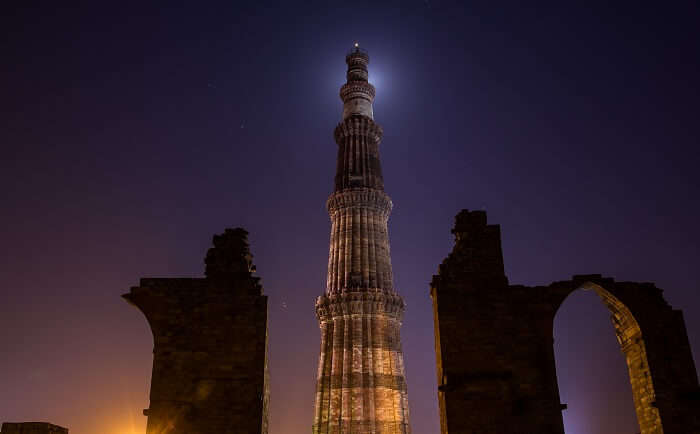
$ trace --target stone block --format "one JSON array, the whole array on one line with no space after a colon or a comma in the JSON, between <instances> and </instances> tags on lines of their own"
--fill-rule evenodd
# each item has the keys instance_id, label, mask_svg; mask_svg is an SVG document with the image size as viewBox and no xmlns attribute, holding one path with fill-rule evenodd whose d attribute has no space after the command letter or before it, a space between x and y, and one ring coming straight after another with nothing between
<instances>
[{"instance_id":1,"label":"stone block","mask_svg":"<svg viewBox=\"0 0 700 434\"><path fill-rule=\"evenodd\" d=\"M6 422L1 425L0 434L68 434L68 429L48 423L42 422L35 422L13 423Z\"/></svg>"}]
</instances>

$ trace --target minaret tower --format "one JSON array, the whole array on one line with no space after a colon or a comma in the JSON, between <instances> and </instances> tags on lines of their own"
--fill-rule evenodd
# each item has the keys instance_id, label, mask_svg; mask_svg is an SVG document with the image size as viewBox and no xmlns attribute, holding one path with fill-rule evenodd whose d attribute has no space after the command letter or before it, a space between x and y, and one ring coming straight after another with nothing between
<instances>
[{"instance_id":1,"label":"minaret tower","mask_svg":"<svg viewBox=\"0 0 700 434\"><path fill-rule=\"evenodd\" d=\"M325 293L317 299L316 308L321 334L321 341L313 429L313 434L410 434L409 412L400 333L404 303L394 288L387 225L392 203L384 189L378 149L383 133L381 127L374 122L372 105L376 90L368 81L369 55L356 45L346 57L348 82L339 89L343 105L343 120L336 126L334 134L338 147L335 187L326 204L332 223L331 230L327 285Z\"/></svg>"}]
</instances>

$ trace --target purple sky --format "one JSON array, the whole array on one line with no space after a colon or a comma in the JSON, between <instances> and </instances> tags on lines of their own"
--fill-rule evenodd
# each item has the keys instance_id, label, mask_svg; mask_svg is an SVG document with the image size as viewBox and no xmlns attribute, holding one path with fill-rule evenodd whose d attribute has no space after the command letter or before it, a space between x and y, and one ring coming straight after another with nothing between
<instances>
[{"instance_id":1,"label":"purple sky","mask_svg":"<svg viewBox=\"0 0 700 434\"><path fill-rule=\"evenodd\" d=\"M201 276L212 234L240 225L248 229L257 268L270 303L271 434L298 434L310 432L319 338L313 300L324 290L330 226L324 202L332 190L336 151L332 133L342 111L337 89L345 80L344 54L356 39L371 54L370 79L377 87L375 119L386 131L381 148L386 190L396 204L389 224L396 286L409 305L402 332L414 433L438 434L433 326L428 282L452 247L451 222L461 208L486 209L490 222L501 224L506 271L512 283L544 284L580 273L601 273L622 280L655 281L674 307L683 309L696 360L700 350L700 287L696 275L700 257L700 161L698 3L689 1L670 4L557 2L538 8L500 2L403 1L390 2L297 2L264 6L257 2L128 4L69 7L55 2L33 7L5 6L0 94L0 210L0 421L45 420L71 428L71 434L143 434L152 360L152 337L143 315L120 298L141 277ZM567 434L631 434L637 429L625 365L604 308L591 293L578 292L565 302L555 324L557 363Z\"/></svg>"}]
</instances>

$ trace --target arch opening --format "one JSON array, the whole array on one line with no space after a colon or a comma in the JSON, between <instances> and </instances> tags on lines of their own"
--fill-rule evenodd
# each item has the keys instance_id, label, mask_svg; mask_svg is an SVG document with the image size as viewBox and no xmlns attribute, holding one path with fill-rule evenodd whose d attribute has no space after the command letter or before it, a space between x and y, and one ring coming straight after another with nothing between
<instances>
[{"instance_id":1,"label":"arch opening","mask_svg":"<svg viewBox=\"0 0 700 434\"><path fill-rule=\"evenodd\" d=\"M625 432L647 434L662 432L659 413L655 406L654 390L641 329L638 322L627 306L611 293L597 284L587 282L568 296L557 312L554 323L555 341L555 361L560 393L563 402L567 402L568 408L563 414L566 434L590 433L618 433ZM614 326L611 331L608 321Z\"/></svg>"},{"instance_id":2,"label":"arch opening","mask_svg":"<svg viewBox=\"0 0 700 434\"><path fill-rule=\"evenodd\" d=\"M589 282L582 286L583 289L594 291L611 313L611 319L620 348L625 357L639 426L641 434L662 433L662 426L659 412L655 405L656 401L654 387L650 371L647 354L642 332L638 322L628 307L612 294L599 285Z\"/></svg>"}]
</instances>

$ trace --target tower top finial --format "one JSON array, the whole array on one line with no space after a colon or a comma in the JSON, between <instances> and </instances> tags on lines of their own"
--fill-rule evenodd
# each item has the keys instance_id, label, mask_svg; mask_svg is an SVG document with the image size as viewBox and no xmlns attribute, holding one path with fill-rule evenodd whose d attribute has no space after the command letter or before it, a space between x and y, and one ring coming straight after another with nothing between
<instances>
[{"instance_id":1,"label":"tower top finial","mask_svg":"<svg viewBox=\"0 0 700 434\"><path fill-rule=\"evenodd\" d=\"M369 56L366 50L359 48L359 42L355 42L354 47L346 56L346 62L348 66L347 75L347 83L341 87L340 96L344 103L343 118L344 119L351 115L356 114L373 118L373 113L372 104L375 94L375 89L368 81L368 70Z\"/></svg>"}]
</instances>

